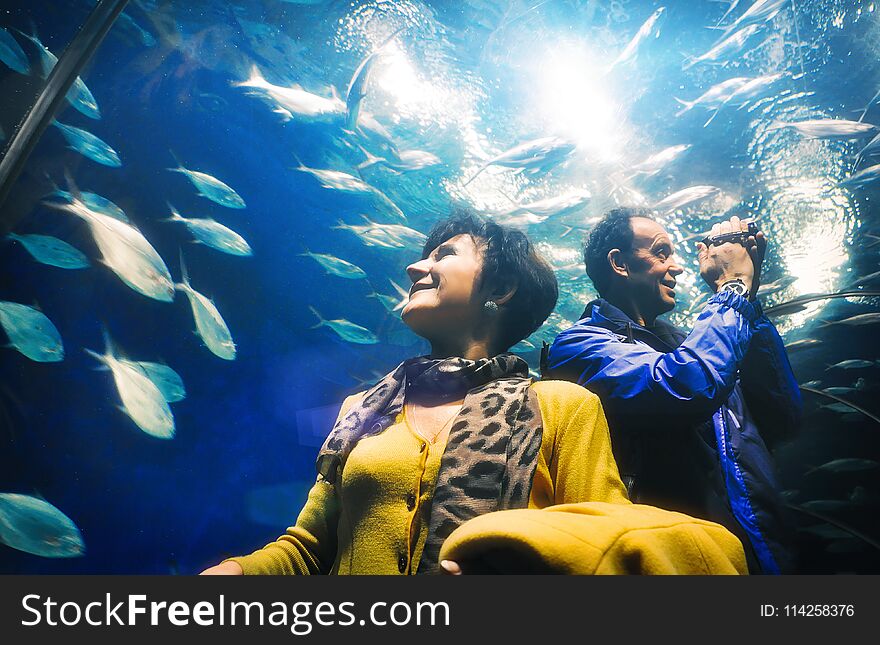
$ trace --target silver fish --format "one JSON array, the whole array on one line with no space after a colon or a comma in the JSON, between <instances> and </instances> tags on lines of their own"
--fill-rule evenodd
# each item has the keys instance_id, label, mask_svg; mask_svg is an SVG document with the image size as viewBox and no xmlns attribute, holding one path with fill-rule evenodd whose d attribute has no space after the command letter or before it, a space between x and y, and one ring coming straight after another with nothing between
<instances>
[{"instance_id":1,"label":"silver fish","mask_svg":"<svg viewBox=\"0 0 880 645\"><path fill-rule=\"evenodd\" d=\"M777 121L771 124L768 129L777 129L790 128L795 130L804 137L814 139L850 139L859 138L874 133L878 128L874 125L866 123L841 119L816 119L797 122L787 122Z\"/></svg>"},{"instance_id":2,"label":"silver fish","mask_svg":"<svg viewBox=\"0 0 880 645\"><path fill-rule=\"evenodd\" d=\"M564 194L528 203L520 204L515 203L512 207L503 210L498 214L507 215L532 214L544 221L551 218L560 218L581 210L592 198L590 191L582 189L575 189Z\"/></svg>"},{"instance_id":3,"label":"silver fish","mask_svg":"<svg viewBox=\"0 0 880 645\"><path fill-rule=\"evenodd\" d=\"M350 194L372 195L386 207L386 211L393 215L398 221L406 223L407 219L403 212L383 193L374 187L368 184L361 179L345 172L334 170L310 168L297 158L298 164L297 170L309 174L316 178L324 188Z\"/></svg>"},{"instance_id":4,"label":"silver fish","mask_svg":"<svg viewBox=\"0 0 880 645\"><path fill-rule=\"evenodd\" d=\"M852 393L858 391L856 388L850 387L844 387L831 387L823 388L822 391L836 396L844 396ZM850 410L853 410L848 406L846 407Z\"/></svg>"},{"instance_id":5,"label":"silver fish","mask_svg":"<svg viewBox=\"0 0 880 645\"><path fill-rule=\"evenodd\" d=\"M876 461L858 458L844 458L833 460L807 471L805 475L817 472L829 472L833 473L852 472L858 472L872 470L880 466Z\"/></svg>"},{"instance_id":6,"label":"silver fish","mask_svg":"<svg viewBox=\"0 0 880 645\"><path fill-rule=\"evenodd\" d=\"M52 124L57 127L67 142L70 148L100 164L111 167L120 167L122 163L117 153L104 141L88 131L72 126L61 123L53 119Z\"/></svg>"},{"instance_id":7,"label":"silver fish","mask_svg":"<svg viewBox=\"0 0 880 645\"><path fill-rule=\"evenodd\" d=\"M71 519L47 501L31 496L12 493L0 493L0 541L15 549L35 555L50 558L65 558L82 556L85 552L85 545L80 531Z\"/></svg>"},{"instance_id":8,"label":"silver fish","mask_svg":"<svg viewBox=\"0 0 880 645\"><path fill-rule=\"evenodd\" d=\"M104 365L111 373L122 403L121 409L145 433L160 439L172 439L175 432L175 425L172 413L161 391L139 367L119 358L116 354L109 336L105 330L105 354L100 354L88 349L84 351Z\"/></svg>"},{"instance_id":9,"label":"silver fish","mask_svg":"<svg viewBox=\"0 0 880 645\"><path fill-rule=\"evenodd\" d=\"M327 254L307 252L298 254L301 256L310 257L323 267L329 273L336 276L348 279L363 279L368 276L361 268L347 261L334 256Z\"/></svg>"},{"instance_id":10,"label":"silver fish","mask_svg":"<svg viewBox=\"0 0 880 645\"><path fill-rule=\"evenodd\" d=\"M779 13L783 6L788 0L756 0L747 10L725 29L725 35L748 25L759 25L771 20Z\"/></svg>"},{"instance_id":11,"label":"silver fish","mask_svg":"<svg viewBox=\"0 0 880 645\"><path fill-rule=\"evenodd\" d=\"M653 32L656 24L661 17L665 10L665 7L660 7L644 22L635 35L607 69L606 73L611 71L616 66L633 60L636 56L641 43L647 39Z\"/></svg>"},{"instance_id":12,"label":"silver fish","mask_svg":"<svg viewBox=\"0 0 880 645\"><path fill-rule=\"evenodd\" d=\"M386 309L390 313L401 310L405 306L409 299L409 292L403 289L400 285L389 279L390 283L396 292L397 296L390 296L376 292L371 293L368 297L375 297Z\"/></svg>"},{"instance_id":13,"label":"silver fish","mask_svg":"<svg viewBox=\"0 0 880 645\"><path fill-rule=\"evenodd\" d=\"M313 306L308 307L320 322L311 328L313 329L323 326L327 326L345 341L357 344L376 344L380 341L370 330L344 319L325 320Z\"/></svg>"},{"instance_id":14,"label":"silver fish","mask_svg":"<svg viewBox=\"0 0 880 645\"><path fill-rule=\"evenodd\" d=\"M198 335L212 353L224 360L234 360L236 356L236 347L226 324L213 302L208 298L191 287L182 255L180 259L182 276L182 283L174 284L175 288L185 293L189 300Z\"/></svg>"},{"instance_id":15,"label":"silver fish","mask_svg":"<svg viewBox=\"0 0 880 645\"><path fill-rule=\"evenodd\" d=\"M131 361L127 359L119 359L125 365L140 370L158 389L167 403L177 402L186 398L186 392L184 384L179 374L167 365L161 363L142 361Z\"/></svg>"},{"instance_id":16,"label":"silver fish","mask_svg":"<svg viewBox=\"0 0 880 645\"><path fill-rule=\"evenodd\" d=\"M175 155L171 152L178 166L174 168L168 168L169 171L183 173L197 190L197 194L225 207L236 209L247 208L244 200L229 186L220 180L208 174L186 168L182 165Z\"/></svg>"},{"instance_id":17,"label":"silver fish","mask_svg":"<svg viewBox=\"0 0 880 645\"><path fill-rule=\"evenodd\" d=\"M0 27L0 60L10 68L19 73L25 75L29 75L31 70L27 57L18 43L6 29Z\"/></svg>"},{"instance_id":18,"label":"silver fish","mask_svg":"<svg viewBox=\"0 0 880 645\"><path fill-rule=\"evenodd\" d=\"M427 241L427 235L409 227L398 224L382 224L381 227L392 237L399 241L406 247L420 250Z\"/></svg>"},{"instance_id":19,"label":"silver fish","mask_svg":"<svg viewBox=\"0 0 880 645\"><path fill-rule=\"evenodd\" d=\"M352 131L356 129L361 103L366 95L366 87L372 67L385 48L405 28L399 28L374 51L361 62L349 82L346 93L346 128Z\"/></svg>"},{"instance_id":20,"label":"silver fish","mask_svg":"<svg viewBox=\"0 0 880 645\"><path fill-rule=\"evenodd\" d=\"M828 326L837 324L841 324L851 326L857 326L880 323L880 312L871 312L856 315L840 320L827 322L822 326Z\"/></svg>"},{"instance_id":21,"label":"silver fish","mask_svg":"<svg viewBox=\"0 0 880 645\"><path fill-rule=\"evenodd\" d=\"M375 156L363 147L361 147L362 152L366 155L366 160L357 166L358 170L363 170L374 166L383 165L396 173L410 172L420 170L431 166L440 165L442 162L440 158L433 154L425 151L417 150L408 150L398 151L395 158L388 158Z\"/></svg>"},{"instance_id":22,"label":"silver fish","mask_svg":"<svg viewBox=\"0 0 880 645\"><path fill-rule=\"evenodd\" d=\"M728 2L729 5L723 16L718 20L719 24L724 21L727 17L729 15L736 9L740 0L733 0ZM721 1L727 1L725 0L718 0ZM713 0L711 1L717 1Z\"/></svg>"},{"instance_id":23,"label":"silver fish","mask_svg":"<svg viewBox=\"0 0 880 645\"><path fill-rule=\"evenodd\" d=\"M680 111L676 113L676 117L681 116L695 107L702 107L708 109L713 109L717 108L725 102L734 92L745 84L751 80L747 77L736 77L714 85L696 99L692 101L687 101L674 97L673 98L684 107Z\"/></svg>"},{"instance_id":24,"label":"silver fish","mask_svg":"<svg viewBox=\"0 0 880 645\"><path fill-rule=\"evenodd\" d=\"M396 237L393 236L380 225L373 223L368 220L368 224L364 225L352 225L339 221L337 225L330 227L334 229L348 230L358 236L365 245L393 249L400 249L405 248L405 244Z\"/></svg>"},{"instance_id":25,"label":"silver fish","mask_svg":"<svg viewBox=\"0 0 880 645\"><path fill-rule=\"evenodd\" d=\"M248 88L253 92L263 93L276 107L276 111L289 120L293 118L314 122L328 123L341 121L346 116L346 105L337 95L329 99L309 92L296 85L285 87L272 84L265 79L257 66L252 65L249 78L245 81L233 83L233 86Z\"/></svg>"},{"instance_id":26,"label":"silver fish","mask_svg":"<svg viewBox=\"0 0 880 645\"><path fill-rule=\"evenodd\" d=\"M10 232L7 237L20 243L36 261L40 263L65 269L77 269L89 267L90 264L85 255L73 246L55 237L35 234L19 235Z\"/></svg>"},{"instance_id":27,"label":"silver fish","mask_svg":"<svg viewBox=\"0 0 880 645\"><path fill-rule=\"evenodd\" d=\"M86 207L92 211L100 213L109 216L126 223L131 223L124 210L110 200L93 192L81 191L79 197ZM55 190L47 196L50 197L57 197L69 203L73 201L74 197L73 193L61 189L55 186Z\"/></svg>"},{"instance_id":28,"label":"silver fish","mask_svg":"<svg viewBox=\"0 0 880 645\"><path fill-rule=\"evenodd\" d=\"M848 359L826 367L826 371L833 369L865 369L876 366L876 362L862 359Z\"/></svg>"},{"instance_id":29,"label":"silver fish","mask_svg":"<svg viewBox=\"0 0 880 645\"><path fill-rule=\"evenodd\" d=\"M855 166L858 166L863 158L877 155L880 150L880 133L878 133L858 152L856 157Z\"/></svg>"},{"instance_id":30,"label":"silver fish","mask_svg":"<svg viewBox=\"0 0 880 645\"><path fill-rule=\"evenodd\" d=\"M32 307L18 303L5 301L0 301L0 323L10 341L10 345L27 357L36 362L57 362L64 359L64 350L62 340L56 327L43 313Z\"/></svg>"},{"instance_id":31,"label":"silver fish","mask_svg":"<svg viewBox=\"0 0 880 645\"><path fill-rule=\"evenodd\" d=\"M462 185L467 187L477 176L490 166L495 165L512 168L528 169L537 172L545 172L557 165L574 152L576 144L568 140L558 137L546 137L524 142L493 157L478 169L474 175Z\"/></svg>"},{"instance_id":32,"label":"silver fish","mask_svg":"<svg viewBox=\"0 0 880 645\"><path fill-rule=\"evenodd\" d=\"M656 203L652 208L657 211L667 213L701 201L720 193L720 189L713 186L703 185L699 185L683 189L670 195Z\"/></svg>"},{"instance_id":33,"label":"silver fish","mask_svg":"<svg viewBox=\"0 0 880 645\"><path fill-rule=\"evenodd\" d=\"M757 294L761 296L765 296L773 294L783 290L795 282L798 278L791 276L784 276L772 282L761 284L758 289Z\"/></svg>"},{"instance_id":34,"label":"silver fish","mask_svg":"<svg viewBox=\"0 0 880 645\"><path fill-rule=\"evenodd\" d=\"M243 237L234 231L210 218L184 218L171 204L167 204L171 211L171 217L162 221L183 223L199 242L225 253L240 256L252 256L252 250Z\"/></svg>"},{"instance_id":35,"label":"silver fish","mask_svg":"<svg viewBox=\"0 0 880 645\"><path fill-rule=\"evenodd\" d=\"M101 262L117 275L123 282L134 290L146 296L160 301L171 302L174 297L174 286L169 272L163 260L145 237L133 226L109 216L90 210L79 198L75 197L72 202L65 204L48 203L58 209L75 215L85 220L102 255Z\"/></svg>"},{"instance_id":36,"label":"silver fish","mask_svg":"<svg viewBox=\"0 0 880 645\"><path fill-rule=\"evenodd\" d=\"M789 351L793 351L813 347L822 344L821 340L809 338L805 338L785 344L785 348Z\"/></svg>"},{"instance_id":37,"label":"silver fish","mask_svg":"<svg viewBox=\"0 0 880 645\"><path fill-rule=\"evenodd\" d=\"M865 168L851 175L845 179L838 182L838 185L847 188L859 188L870 184L876 181L880 178L880 164L876 164Z\"/></svg>"},{"instance_id":38,"label":"silver fish","mask_svg":"<svg viewBox=\"0 0 880 645\"><path fill-rule=\"evenodd\" d=\"M633 174L646 174L650 176L656 174L679 157L692 146L689 144L681 144L668 147L650 156L644 161L632 167L630 170Z\"/></svg>"},{"instance_id":39,"label":"silver fish","mask_svg":"<svg viewBox=\"0 0 880 645\"><path fill-rule=\"evenodd\" d=\"M708 125L723 108L727 106L742 108L751 101L764 95L773 84L785 75L785 73L775 73L766 75L752 79L743 84L732 93L727 98L716 110L704 124L704 127Z\"/></svg>"},{"instance_id":40,"label":"silver fish","mask_svg":"<svg viewBox=\"0 0 880 645\"><path fill-rule=\"evenodd\" d=\"M747 42L758 30L759 25L749 25L738 31L726 37L715 45L708 51L700 56L690 59L683 65L683 69L688 69L700 63L721 64L727 63L725 59L733 56L741 51Z\"/></svg>"},{"instance_id":41,"label":"silver fish","mask_svg":"<svg viewBox=\"0 0 880 645\"><path fill-rule=\"evenodd\" d=\"M824 404L819 406L819 407L830 410L830 411L841 414L856 414L860 412L857 409L851 406L841 402L836 402L838 403Z\"/></svg>"},{"instance_id":42,"label":"silver fish","mask_svg":"<svg viewBox=\"0 0 880 645\"><path fill-rule=\"evenodd\" d=\"M75 109L85 116L96 120L101 118L99 107L93 95L79 75L77 76L67 93L65 98ZM40 57L42 75L44 79L48 77L58 60L56 56L42 43L36 35L29 35L23 32L18 32L35 44L38 50Z\"/></svg>"}]
</instances>

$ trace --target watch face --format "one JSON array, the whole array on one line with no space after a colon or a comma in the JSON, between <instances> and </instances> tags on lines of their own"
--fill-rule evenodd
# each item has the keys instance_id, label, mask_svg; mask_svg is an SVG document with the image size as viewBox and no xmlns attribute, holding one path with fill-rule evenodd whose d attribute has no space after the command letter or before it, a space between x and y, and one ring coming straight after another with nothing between
<instances>
[{"instance_id":1,"label":"watch face","mask_svg":"<svg viewBox=\"0 0 880 645\"><path fill-rule=\"evenodd\" d=\"M722 290L732 291L739 295L744 296L746 292L746 285L741 281L737 280L724 283L721 287Z\"/></svg>"}]
</instances>

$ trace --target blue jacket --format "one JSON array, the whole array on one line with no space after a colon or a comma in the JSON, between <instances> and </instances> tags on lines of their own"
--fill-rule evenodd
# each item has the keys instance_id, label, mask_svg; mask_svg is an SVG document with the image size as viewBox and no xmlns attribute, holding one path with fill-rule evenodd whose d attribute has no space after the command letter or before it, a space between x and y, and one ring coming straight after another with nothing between
<instances>
[{"instance_id":1,"label":"blue jacket","mask_svg":"<svg viewBox=\"0 0 880 645\"><path fill-rule=\"evenodd\" d=\"M599 395L611 428L615 457L634 501L681 511L721 523L741 537L753 572L782 573L792 570L790 526L767 446L792 435L798 427L802 408L800 393L779 335L758 304L728 291L712 296L689 335L660 320L650 329L639 326L620 310L601 298L590 303L578 323L558 335L547 355L547 377L576 381Z\"/></svg>"}]
</instances>

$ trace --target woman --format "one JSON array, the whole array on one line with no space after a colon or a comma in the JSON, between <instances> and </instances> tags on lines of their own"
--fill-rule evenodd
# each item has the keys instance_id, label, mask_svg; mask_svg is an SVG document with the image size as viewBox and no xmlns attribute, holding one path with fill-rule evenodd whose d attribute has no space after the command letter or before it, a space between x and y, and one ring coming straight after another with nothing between
<instances>
[{"instance_id":1,"label":"woman","mask_svg":"<svg viewBox=\"0 0 880 645\"><path fill-rule=\"evenodd\" d=\"M567 382L531 382L525 361L504 351L536 330L553 310L558 294L553 270L539 257L525 235L463 212L434 226L424 247L422 259L406 268L412 283L409 300L401 313L405 324L431 344L431 355L407 360L365 393L347 398L317 461L319 476L295 525L274 542L248 556L226 560L203 574L402 574L499 570L584 572L554 561L572 550L571 540L548 537L558 522L599 537L601 550L620 540L598 529L596 522L614 516L608 526L630 526L634 508L627 499L612 454L607 425L597 397L581 387ZM736 572L739 543L721 534L721 570ZM637 517L640 531L653 524L648 510ZM694 531L725 531L713 524L701 523ZM670 513L678 524L700 522ZM552 506L567 512L550 514L536 510ZM668 549L662 539L651 548ZM588 509L579 506L585 502L598 504Z\"/></svg>"}]
</instances>

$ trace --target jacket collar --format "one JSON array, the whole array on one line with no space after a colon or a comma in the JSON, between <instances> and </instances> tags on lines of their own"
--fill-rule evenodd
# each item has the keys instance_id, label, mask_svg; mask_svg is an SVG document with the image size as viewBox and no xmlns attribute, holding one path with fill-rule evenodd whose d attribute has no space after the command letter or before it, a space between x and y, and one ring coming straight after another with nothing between
<instances>
[{"instance_id":1,"label":"jacket collar","mask_svg":"<svg viewBox=\"0 0 880 645\"><path fill-rule=\"evenodd\" d=\"M587 304L581 319L581 323L607 329L626 338L630 342L637 336L653 347L658 342L671 348L676 348L686 336L683 331L664 320L657 319L652 327L646 328L633 321L626 313L603 298L597 298Z\"/></svg>"}]
</instances>

